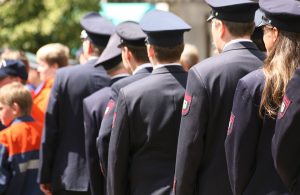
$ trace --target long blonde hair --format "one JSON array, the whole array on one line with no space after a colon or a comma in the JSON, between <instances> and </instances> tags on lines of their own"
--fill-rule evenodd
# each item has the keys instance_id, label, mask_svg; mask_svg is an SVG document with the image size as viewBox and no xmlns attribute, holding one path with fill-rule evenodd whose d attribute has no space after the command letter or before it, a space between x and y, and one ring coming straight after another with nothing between
<instances>
[{"instance_id":1,"label":"long blonde hair","mask_svg":"<svg viewBox=\"0 0 300 195\"><path fill-rule=\"evenodd\" d=\"M263 90L261 102L260 107L260 115L266 114L272 118L275 118L278 110L281 104L288 82L294 74L296 68L300 66L300 33L296 33L284 31L279 31L277 40L276 40L275 44L267 58L264 65L263 70L265 77L265 85Z\"/></svg>"}]
</instances>

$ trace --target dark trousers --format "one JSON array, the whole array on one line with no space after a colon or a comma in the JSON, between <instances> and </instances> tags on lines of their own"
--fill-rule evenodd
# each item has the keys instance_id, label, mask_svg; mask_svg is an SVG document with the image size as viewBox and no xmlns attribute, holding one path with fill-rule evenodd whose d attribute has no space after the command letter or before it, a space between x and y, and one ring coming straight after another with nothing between
<instances>
[{"instance_id":1,"label":"dark trousers","mask_svg":"<svg viewBox=\"0 0 300 195\"><path fill-rule=\"evenodd\" d=\"M61 190L59 191L53 192L53 195L90 195L92 194L88 191L89 192L85 192L71 191Z\"/></svg>"}]
</instances>

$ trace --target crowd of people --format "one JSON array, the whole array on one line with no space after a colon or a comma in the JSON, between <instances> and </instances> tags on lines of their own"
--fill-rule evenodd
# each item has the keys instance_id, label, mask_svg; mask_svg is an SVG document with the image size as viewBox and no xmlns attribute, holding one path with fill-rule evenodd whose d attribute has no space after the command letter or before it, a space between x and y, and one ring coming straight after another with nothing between
<instances>
[{"instance_id":1,"label":"crowd of people","mask_svg":"<svg viewBox=\"0 0 300 195\"><path fill-rule=\"evenodd\" d=\"M13 195L203 195L286 195L291 194L300 195L300 159L298 155L300 148L299 134L300 122L300 92L298 87L300 76L300 0L262 0L258 2L247 0L204 0L211 8L211 14L207 20L211 25L211 34L217 54L206 59L199 59L197 48L184 42L184 33L193 29L183 19L171 12L158 10L152 10L146 13L139 22L126 21L116 25L96 12L88 12L80 19L82 44L79 65L69 65L69 48L61 43L50 43L41 47L36 54L37 64L29 62L24 52L7 49L2 52L0 58L0 194Z\"/></svg>"}]
</instances>

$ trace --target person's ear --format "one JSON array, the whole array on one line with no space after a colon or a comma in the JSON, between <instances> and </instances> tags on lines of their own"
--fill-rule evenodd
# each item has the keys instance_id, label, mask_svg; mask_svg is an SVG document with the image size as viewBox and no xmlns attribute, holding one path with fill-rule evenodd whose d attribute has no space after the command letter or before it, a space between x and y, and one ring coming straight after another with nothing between
<instances>
[{"instance_id":1,"label":"person's ear","mask_svg":"<svg viewBox=\"0 0 300 195\"><path fill-rule=\"evenodd\" d=\"M155 56L155 54L153 46L149 45L147 45L147 49L148 57L150 58L154 58Z\"/></svg>"},{"instance_id":2,"label":"person's ear","mask_svg":"<svg viewBox=\"0 0 300 195\"><path fill-rule=\"evenodd\" d=\"M20 106L19 106L15 101L12 105L13 114L16 116L18 116L21 112Z\"/></svg>"},{"instance_id":3,"label":"person's ear","mask_svg":"<svg viewBox=\"0 0 300 195\"><path fill-rule=\"evenodd\" d=\"M93 52L93 47L91 41L88 41L88 49L87 47L88 51L89 54Z\"/></svg>"},{"instance_id":4,"label":"person's ear","mask_svg":"<svg viewBox=\"0 0 300 195\"><path fill-rule=\"evenodd\" d=\"M273 27L272 30L273 37L272 35L273 39L271 40L275 43L279 35L279 32L277 28L275 27Z\"/></svg>"},{"instance_id":5,"label":"person's ear","mask_svg":"<svg viewBox=\"0 0 300 195\"><path fill-rule=\"evenodd\" d=\"M226 25L224 24L225 23L219 20L217 20L217 24L218 28L217 29L219 37L220 38L224 37L225 33L225 32L227 29Z\"/></svg>"},{"instance_id":6,"label":"person's ear","mask_svg":"<svg viewBox=\"0 0 300 195\"><path fill-rule=\"evenodd\" d=\"M128 61L130 61L132 58L132 54L128 48L129 47L124 46L126 47L124 47L125 55Z\"/></svg>"},{"instance_id":7,"label":"person's ear","mask_svg":"<svg viewBox=\"0 0 300 195\"><path fill-rule=\"evenodd\" d=\"M56 63L52 65L53 68L58 69L59 67L57 63Z\"/></svg>"}]
</instances>

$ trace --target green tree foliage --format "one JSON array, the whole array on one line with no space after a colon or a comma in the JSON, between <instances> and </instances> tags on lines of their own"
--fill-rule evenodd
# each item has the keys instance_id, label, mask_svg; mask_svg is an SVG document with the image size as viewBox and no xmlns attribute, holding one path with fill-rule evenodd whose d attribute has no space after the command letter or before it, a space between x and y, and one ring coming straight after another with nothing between
<instances>
[{"instance_id":1,"label":"green tree foliage","mask_svg":"<svg viewBox=\"0 0 300 195\"><path fill-rule=\"evenodd\" d=\"M99 11L99 0L0 0L0 48L7 47L29 51L34 53L42 46L48 43L57 42L63 43L72 49L79 47L81 43L79 37L82 29L79 22L81 17L88 11Z\"/></svg>"}]
</instances>

